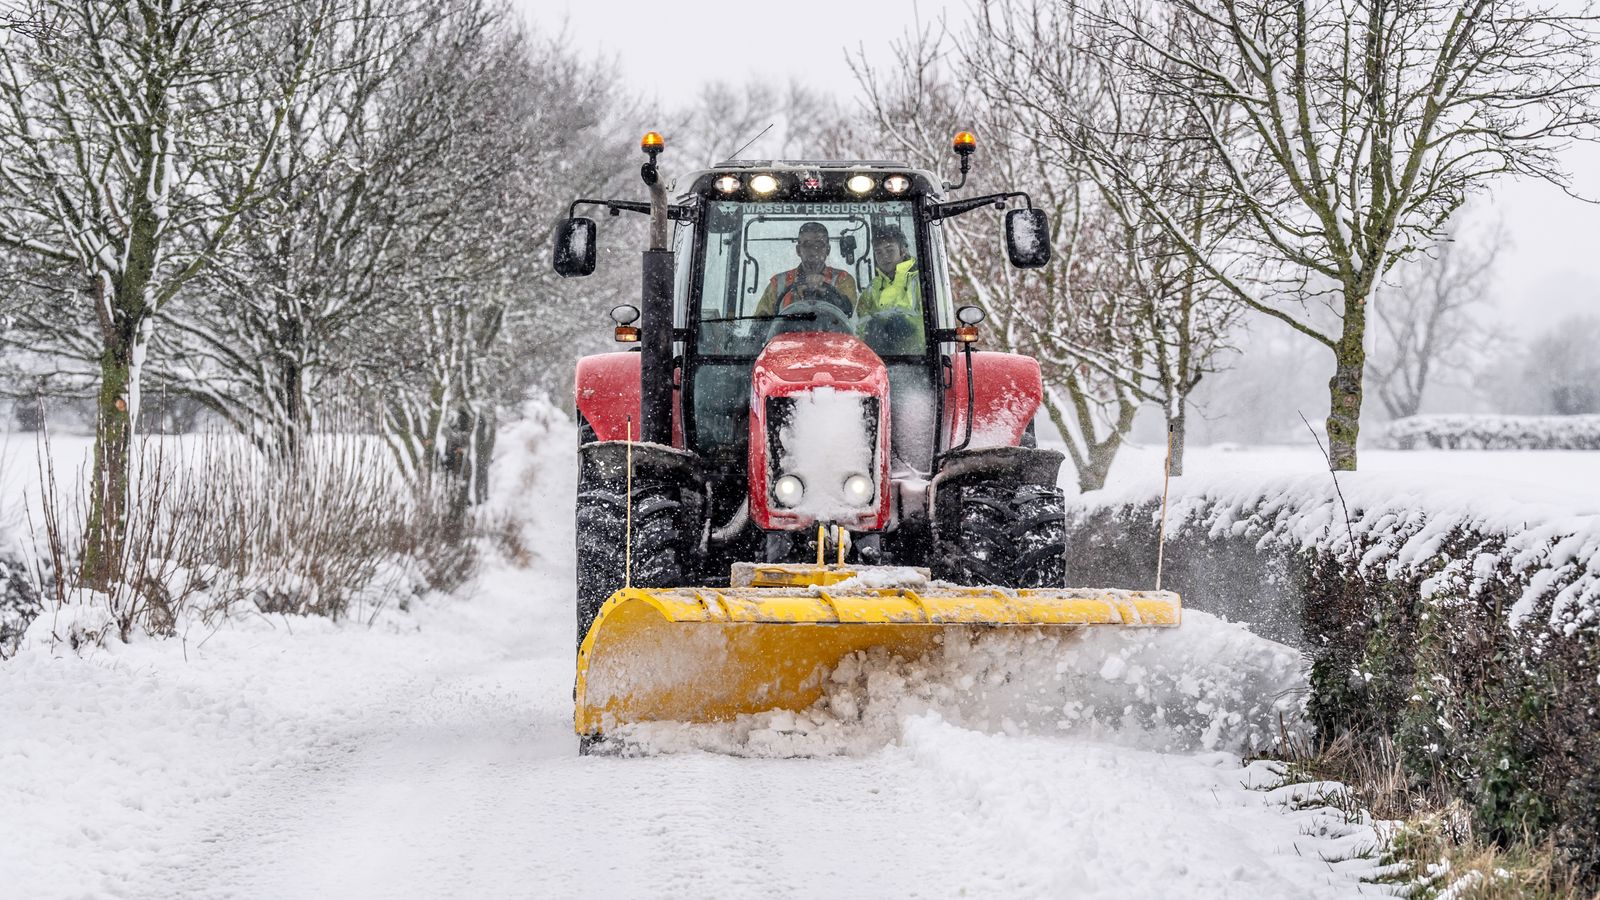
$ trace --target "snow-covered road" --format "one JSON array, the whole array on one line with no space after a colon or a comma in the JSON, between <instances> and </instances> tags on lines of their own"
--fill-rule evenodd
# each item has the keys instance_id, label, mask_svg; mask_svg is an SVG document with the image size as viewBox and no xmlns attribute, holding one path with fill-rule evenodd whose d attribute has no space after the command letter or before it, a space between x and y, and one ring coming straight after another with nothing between
<instances>
[{"instance_id":1,"label":"snow-covered road","mask_svg":"<svg viewBox=\"0 0 1600 900\"><path fill-rule=\"evenodd\" d=\"M371 625L255 617L208 634L196 625L181 641L142 641L86 655L36 646L0 666L0 896L33 897L958 897L1333 897L1382 892L1355 879L1373 864L1356 856L1374 842L1374 832L1316 804L1292 810L1267 763L1245 766L1225 752L1154 752L1144 731L1089 733L1068 719L1030 727L1013 704L989 726L976 715L898 710L844 736L820 730L806 747L839 755L789 759L690 751L621 758L578 757L571 727L571 550L562 512L570 487L558 470L534 484L535 504L550 512L545 555L529 568L492 565L464 597L425 602L409 613L380 612ZM1243 631L1194 613L1167 644L1088 640L1046 678L1055 688L1107 684L1129 696L1167 684L1167 701L1207 707L1244 689L1224 672L1279 658ZM656 750L723 743L772 750L748 730L664 735ZM1021 652L994 685L1030 684L1039 653ZM1245 724L1214 713L1204 741Z\"/></svg>"},{"instance_id":2,"label":"snow-covered road","mask_svg":"<svg viewBox=\"0 0 1600 900\"><path fill-rule=\"evenodd\" d=\"M895 743L862 756L769 760L693 752L640 758L579 758L570 729L570 672L550 604L525 602L536 590L523 572L502 571L462 610L427 610L420 633L324 628L292 637L257 630L217 634L189 663L162 645L144 645L84 661L24 656L6 681L3 790L12 837L0 852L13 896L248 897L733 896L856 897L1055 896L1110 897L1344 896L1359 886L1318 856L1346 856L1371 838L1364 828L1339 838L1310 833L1340 824L1327 811L1287 812L1271 794L1240 785L1273 780L1262 765L1242 770L1228 754L1161 754L1087 740L984 734L926 716L909 719Z\"/></svg>"}]
</instances>

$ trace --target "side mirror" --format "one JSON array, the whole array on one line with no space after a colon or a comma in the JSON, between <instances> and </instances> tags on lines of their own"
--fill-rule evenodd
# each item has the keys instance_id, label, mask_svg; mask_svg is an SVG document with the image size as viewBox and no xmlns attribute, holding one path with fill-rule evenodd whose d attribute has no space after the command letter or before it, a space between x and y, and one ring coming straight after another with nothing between
<instances>
[{"instance_id":1,"label":"side mirror","mask_svg":"<svg viewBox=\"0 0 1600 900\"><path fill-rule=\"evenodd\" d=\"M1012 265L1022 269L1033 269L1043 267L1052 259L1052 250L1048 219L1043 210L1029 207L1010 210L1005 216L1005 236L1008 256Z\"/></svg>"},{"instance_id":2,"label":"side mirror","mask_svg":"<svg viewBox=\"0 0 1600 900\"><path fill-rule=\"evenodd\" d=\"M555 238L553 266L556 272L563 277L582 277L592 274L596 265L596 225L592 219L579 217L565 219L558 228Z\"/></svg>"}]
</instances>

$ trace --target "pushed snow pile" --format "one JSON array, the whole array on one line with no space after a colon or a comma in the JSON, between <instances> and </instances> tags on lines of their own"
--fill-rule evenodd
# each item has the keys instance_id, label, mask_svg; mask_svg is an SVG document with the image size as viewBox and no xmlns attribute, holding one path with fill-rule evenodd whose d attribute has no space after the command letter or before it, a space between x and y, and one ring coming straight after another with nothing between
<instances>
[{"instance_id":1,"label":"pushed snow pile","mask_svg":"<svg viewBox=\"0 0 1600 900\"><path fill-rule=\"evenodd\" d=\"M1600 450L1600 415L1539 416L1471 415L1454 414L1413 416L1395 420L1385 430L1388 445L1405 450L1423 448L1457 450Z\"/></svg>"},{"instance_id":2,"label":"pushed snow pile","mask_svg":"<svg viewBox=\"0 0 1600 900\"><path fill-rule=\"evenodd\" d=\"M957 726L988 733L1069 735L1160 751L1221 750L1238 753L1275 745L1282 726L1294 733L1301 729L1305 676L1299 653L1204 613L1187 612L1178 629L1091 628L1072 634L1046 634L1026 628L953 632L939 652L911 661L878 650L849 656L831 673L825 697L810 709L800 712L772 711L718 724L642 723L611 734L627 752L654 753L696 750L765 757L867 754L899 740L906 721L933 711Z\"/></svg>"}]
</instances>

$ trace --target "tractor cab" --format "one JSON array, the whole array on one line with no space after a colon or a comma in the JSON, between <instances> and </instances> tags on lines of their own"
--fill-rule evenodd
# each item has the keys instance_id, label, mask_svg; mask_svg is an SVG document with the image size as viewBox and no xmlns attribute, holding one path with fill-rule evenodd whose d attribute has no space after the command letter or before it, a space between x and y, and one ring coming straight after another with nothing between
<instances>
[{"instance_id":1,"label":"tractor cab","mask_svg":"<svg viewBox=\"0 0 1600 900\"><path fill-rule=\"evenodd\" d=\"M785 335L827 333L851 336L882 361L889 381L893 464L927 475L935 450L934 424L940 347L955 326L944 257L942 227L927 215L939 186L932 175L897 162L810 163L761 161L730 163L692 176L680 203L695 214L680 219L676 231L675 319L682 324L684 436L688 446L708 459L742 464L748 451L751 378L757 360L773 340Z\"/></svg>"}]
</instances>

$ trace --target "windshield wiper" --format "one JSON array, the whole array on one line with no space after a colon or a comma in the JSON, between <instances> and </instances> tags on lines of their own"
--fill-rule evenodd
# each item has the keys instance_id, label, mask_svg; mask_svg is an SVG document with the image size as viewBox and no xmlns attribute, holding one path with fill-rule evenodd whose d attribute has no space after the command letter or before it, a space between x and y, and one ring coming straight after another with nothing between
<instances>
[{"instance_id":1,"label":"windshield wiper","mask_svg":"<svg viewBox=\"0 0 1600 900\"><path fill-rule=\"evenodd\" d=\"M707 323L719 323L758 320L772 320L780 318L787 318L811 321L816 320L816 313L800 313L791 315L779 314L757 315L716 318L703 318L699 320L702 324Z\"/></svg>"}]
</instances>

